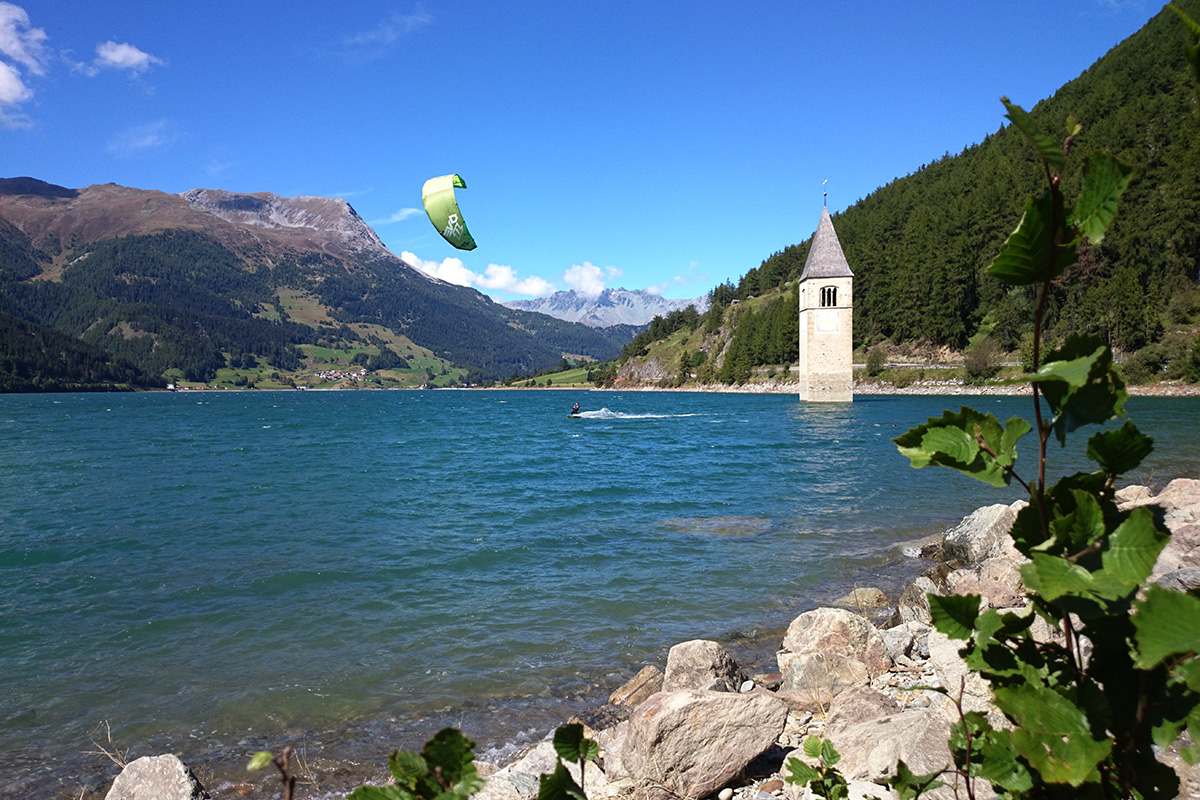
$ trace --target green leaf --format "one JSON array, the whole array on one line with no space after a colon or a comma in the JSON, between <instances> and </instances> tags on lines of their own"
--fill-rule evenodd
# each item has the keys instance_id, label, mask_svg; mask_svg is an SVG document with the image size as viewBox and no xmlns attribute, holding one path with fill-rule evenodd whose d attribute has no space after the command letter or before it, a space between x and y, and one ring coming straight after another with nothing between
<instances>
[{"instance_id":1,"label":"green leaf","mask_svg":"<svg viewBox=\"0 0 1200 800\"><path fill-rule=\"evenodd\" d=\"M936 772L923 775L915 775L902 759L897 762L897 774L884 782L893 788L900 800L912 800L923 793L938 788L944 784L939 779L943 772Z\"/></svg>"},{"instance_id":2,"label":"green leaf","mask_svg":"<svg viewBox=\"0 0 1200 800\"><path fill-rule=\"evenodd\" d=\"M841 757L835 748L831 740L825 739L822 744L821 751L821 760L823 765L827 768L833 767L840 761Z\"/></svg>"},{"instance_id":3,"label":"green leaf","mask_svg":"<svg viewBox=\"0 0 1200 800\"><path fill-rule=\"evenodd\" d=\"M1138 466L1153 449L1153 438L1141 433L1131 420L1126 420L1121 428L1092 436L1088 441L1087 456L1098 463L1106 472L1114 476L1130 472Z\"/></svg>"},{"instance_id":4,"label":"green leaf","mask_svg":"<svg viewBox=\"0 0 1200 800\"><path fill-rule=\"evenodd\" d=\"M1129 183L1133 173L1132 169L1107 153L1098 152L1086 157L1084 164L1081 192L1075 212L1075 226L1091 244L1096 245L1102 241L1105 233L1115 215L1118 203Z\"/></svg>"},{"instance_id":5,"label":"green leaf","mask_svg":"<svg viewBox=\"0 0 1200 800\"><path fill-rule=\"evenodd\" d=\"M804 786L814 781L818 781L821 776L820 772L810 765L799 760L798 758L793 757L788 759L787 764L788 773L787 781L797 785Z\"/></svg>"},{"instance_id":6,"label":"green leaf","mask_svg":"<svg viewBox=\"0 0 1200 800\"><path fill-rule=\"evenodd\" d=\"M1137 588L1152 572L1157 559L1170 536L1157 528L1152 510L1143 506L1134 509L1126 520L1119 525L1110 536L1102 557L1105 572L1110 576L1126 584L1129 590Z\"/></svg>"},{"instance_id":7,"label":"green leaf","mask_svg":"<svg viewBox=\"0 0 1200 800\"><path fill-rule=\"evenodd\" d=\"M821 755L822 741L819 737L813 736L808 736L803 742L803 750L806 756L815 759Z\"/></svg>"},{"instance_id":8,"label":"green leaf","mask_svg":"<svg viewBox=\"0 0 1200 800\"><path fill-rule=\"evenodd\" d=\"M251 759L247 766L247 771L257 771L271 765L274 761L274 756L272 752L268 751L258 751Z\"/></svg>"},{"instance_id":9,"label":"green leaf","mask_svg":"<svg viewBox=\"0 0 1200 800\"><path fill-rule=\"evenodd\" d=\"M1056 534L1066 540L1061 542L1072 550L1079 550L1102 538L1107 531L1103 510L1096 496L1081 490L1072 490L1075 503L1075 511L1058 519L1055 523L1066 523L1063 525L1053 524Z\"/></svg>"},{"instance_id":10,"label":"green leaf","mask_svg":"<svg viewBox=\"0 0 1200 800\"><path fill-rule=\"evenodd\" d=\"M994 692L997 706L1014 720L1017 727L1010 735L1016 751L1050 783L1066 783L1076 787L1093 778L1097 764L1109 755L1112 748L1112 740L1097 740L1093 737L1086 714L1077 706L1054 691L1022 685L996 688Z\"/></svg>"},{"instance_id":11,"label":"green leaf","mask_svg":"<svg viewBox=\"0 0 1200 800\"><path fill-rule=\"evenodd\" d=\"M1128 396L1123 381L1113 367L1111 350L1095 336L1070 336L1063 347L1048 354L1048 362L1029 379L1038 384L1054 414L1053 422L1055 433L1061 444L1065 444L1066 434L1086 424L1099 424L1123 413L1123 405Z\"/></svg>"},{"instance_id":12,"label":"green leaf","mask_svg":"<svg viewBox=\"0 0 1200 800\"><path fill-rule=\"evenodd\" d=\"M1004 428L994 415L981 413L964 405L957 414L947 410L941 418L932 418L893 440L901 453L909 458L912 466L918 468L932 465L948 467L988 484L999 487L1007 486L1011 480L1011 467L1017 460L1016 442L1032 428L1022 418L1013 417Z\"/></svg>"},{"instance_id":13,"label":"green leaf","mask_svg":"<svg viewBox=\"0 0 1200 800\"><path fill-rule=\"evenodd\" d=\"M1041 366L1037 372L1024 378L1029 382L1042 383L1053 381L1060 381L1066 383L1068 387L1075 389L1083 387L1088 381L1096 362L1101 358L1106 348L1103 343L1099 343L1090 352L1070 360L1048 360Z\"/></svg>"},{"instance_id":14,"label":"green leaf","mask_svg":"<svg viewBox=\"0 0 1200 800\"><path fill-rule=\"evenodd\" d=\"M596 758L598 754L598 744L584 736L584 730L582 724L572 723L559 726L555 731L553 738L553 745L555 750L563 760L574 763Z\"/></svg>"},{"instance_id":15,"label":"green leaf","mask_svg":"<svg viewBox=\"0 0 1200 800\"><path fill-rule=\"evenodd\" d=\"M431 772L439 768L444 779L453 786L462 782L478 785L476 790L483 787L473 764L475 743L455 728L445 728L437 733L423 748L422 754Z\"/></svg>"},{"instance_id":16,"label":"green leaf","mask_svg":"<svg viewBox=\"0 0 1200 800\"><path fill-rule=\"evenodd\" d=\"M1066 159L1062 147L1049 136L1041 133L1036 124L1023 108L1010 102L1007 97L1002 97L1001 101L1007 109L1006 117L1011 120L1015 128L1034 144L1049 173L1059 173L1065 168Z\"/></svg>"},{"instance_id":17,"label":"green leaf","mask_svg":"<svg viewBox=\"0 0 1200 800\"><path fill-rule=\"evenodd\" d=\"M1040 595L1047 601L1053 601L1065 595L1091 597L1095 589L1092 575L1085 569L1061 557L1036 552L1031 555L1030 562L1021 566L1020 572L1027 589Z\"/></svg>"},{"instance_id":18,"label":"green leaf","mask_svg":"<svg viewBox=\"0 0 1200 800\"><path fill-rule=\"evenodd\" d=\"M380 787L364 785L357 788L347 796L346 800L410 800L414 796L405 793L395 786Z\"/></svg>"},{"instance_id":19,"label":"green leaf","mask_svg":"<svg viewBox=\"0 0 1200 800\"><path fill-rule=\"evenodd\" d=\"M1145 599L1134 603L1135 611L1132 619L1136 632L1135 638L1136 666L1142 669L1151 669L1172 656L1200 653L1200 599L1191 595L1170 591L1157 586L1149 586L1145 593Z\"/></svg>"},{"instance_id":20,"label":"green leaf","mask_svg":"<svg viewBox=\"0 0 1200 800\"><path fill-rule=\"evenodd\" d=\"M587 800L584 791L580 788L562 762L557 763L554 774L541 774L539 783L538 800Z\"/></svg>"},{"instance_id":21,"label":"green leaf","mask_svg":"<svg viewBox=\"0 0 1200 800\"><path fill-rule=\"evenodd\" d=\"M969 640L974 630L979 611L981 599L979 595L960 595L944 596L928 594L933 627L951 639Z\"/></svg>"},{"instance_id":22,"label":"green leaf","mask_svg":"<svg viewBox=\"0 0 1200 800\"><path fill-rule=\"evenodd\" d=\"M397 750L390 755L388 761L389 770L397 783L410 788L415 788L418 780L430 771L424 758L415 752Z\"/></svg>"},{"instance_id":23,"label":"green leaf","mask_svg":"<svg viewBox=\"0 0 1200 800\"><path fill-rule=\"evenodd\" d=\"M1029 199L1016 229L1012 232L987 270L987 274L1010 285L1023 286L1038 284L1058 276L1074 261L1074 248L1066 245L1056 253L1055 245L1062 233L1054 228L1056 220L1062 221L1061 203L1049 191Z\"/></svg>"},{"instance_id":24,"label":"green leaf","mask_svg":"<svg viewBox=\"0 0 1200 800\"><path fill-rule=\"evenodd\" d=\"M1200 701L1200 658L1188 658L1176 666L1172 673L1192 692L1196 694L1197 701Z\"/></svg>"},{"instance_id":25,"label":"green leaf","mask_svg":"<svg viewBox=\"0 0 1200 800\"><path fill-rule=\"evenodd\" d=\"M989 730L984 733L979 749L980 755L979 776L990 783L1001 787L1013 793L1028 791L1033 786L1033 779L1028 769L1020 759L1012 741L1011 732Z\"/></svg>"}]
</instances>

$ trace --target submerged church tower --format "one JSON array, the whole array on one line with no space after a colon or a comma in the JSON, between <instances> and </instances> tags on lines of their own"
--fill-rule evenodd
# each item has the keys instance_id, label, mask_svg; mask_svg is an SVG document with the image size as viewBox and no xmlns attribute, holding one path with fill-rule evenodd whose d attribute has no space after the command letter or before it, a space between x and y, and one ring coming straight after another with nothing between
<instances>
[{"instance_id":1,"label":"submerged church tower","mask_svg":"<svg viewBox=\"0 0 1200 800\"><path fill-rule=\"evenodd\" d=\"M850 402L853 398L852 334L853 276L833 226L827 207L823 207L822 215L811 245L799 283L799 399L803 401L824 402Z\"/></svg>"}]
</instances>

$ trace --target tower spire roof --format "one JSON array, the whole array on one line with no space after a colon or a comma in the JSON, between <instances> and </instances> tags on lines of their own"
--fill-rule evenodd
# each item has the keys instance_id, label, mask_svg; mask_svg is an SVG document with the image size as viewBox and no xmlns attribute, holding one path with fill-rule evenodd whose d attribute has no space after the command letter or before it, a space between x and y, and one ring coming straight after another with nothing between
<instances>
[{"instance_id":1,"label":"tower spire roof","mask_svg":"<svg viewBox=\"0 0 1200 800\"><path fill-rule=\"evenodd\" d=\"M800 279L801 281L818 278L834 278L853 277L834 228L827 207L823 207L822 215L813 239Z\"/></svg>"}]
</instances>

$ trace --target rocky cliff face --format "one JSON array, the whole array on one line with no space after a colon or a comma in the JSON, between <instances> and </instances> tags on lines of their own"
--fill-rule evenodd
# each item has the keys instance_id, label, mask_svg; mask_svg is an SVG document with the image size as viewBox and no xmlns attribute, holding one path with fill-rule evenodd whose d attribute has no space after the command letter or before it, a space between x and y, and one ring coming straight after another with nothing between
<instances>
[{"instance_id":1,"label":"rocky cliff face","mask_svg":"<svg viewBox=\"0 0 1200 800\"><path fill-rule=\"evenodd\" d=\"M343 248L353 254L389 258L395 258L374 232L344 199L307 196L284 198L269 192L238 194L223 190L193 189L181 195L192 207L230 223L268 230L302 230L308 235L318 235L335 249Z\"/></svg>"}]
</instances>

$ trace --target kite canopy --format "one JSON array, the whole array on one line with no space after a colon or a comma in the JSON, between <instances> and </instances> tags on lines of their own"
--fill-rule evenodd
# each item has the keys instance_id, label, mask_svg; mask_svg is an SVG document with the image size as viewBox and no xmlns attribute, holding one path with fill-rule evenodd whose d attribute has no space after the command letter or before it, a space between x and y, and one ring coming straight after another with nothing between
<instances>
[{"instance_id":1,"label":"kite canopy","mask_svg":"<svg viewBox=\"0 0 1200 800\"><path fill-rule=\"evenodd\" d=\"M450 244L456 248L464 250L473 250L477 245L468 231L456 201L454 187L467 188L464 180L456 174L432 178L426 181L423 187L422 198L426 212L433 225Z\"/></svg>"}]
</instances>

